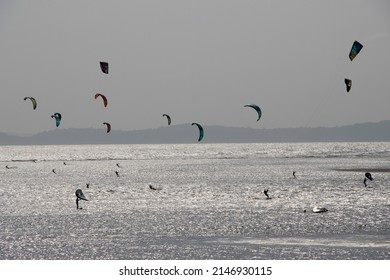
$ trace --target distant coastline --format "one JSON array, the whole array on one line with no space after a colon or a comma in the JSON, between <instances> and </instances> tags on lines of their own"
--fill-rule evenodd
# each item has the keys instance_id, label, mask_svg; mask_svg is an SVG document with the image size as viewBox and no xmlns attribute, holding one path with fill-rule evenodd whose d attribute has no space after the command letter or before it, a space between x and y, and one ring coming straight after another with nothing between
<instances>
[{"instance_id":1,"label":"distant coastline","mask_svg":"<svg viewBox=\"0 0 390 280\"><path fill-rule=\"evenodd\" d=\"M371 123L364 123L333 127L320 127L312 128L308 127L290 128L259 129L236 127L214 126L204 125L205 135L201 143L277 143L300 142L390 142L390 120ZM152 129L125 131L117 130L113 130L108 134L104 129L88 128L81 128L59 129L42 132L31 136L16 136L0 132L0 145L56 145L79 144L175 144L198 143L198 131L189 124L179 124Z\"/></svg>"}]
</instances>

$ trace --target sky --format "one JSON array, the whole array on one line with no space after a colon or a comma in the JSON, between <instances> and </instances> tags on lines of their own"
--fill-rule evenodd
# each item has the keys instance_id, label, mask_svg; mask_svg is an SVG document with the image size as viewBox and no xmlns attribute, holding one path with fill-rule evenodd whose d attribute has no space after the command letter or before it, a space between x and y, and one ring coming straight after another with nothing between
<instances>
[{"instance_id":1,"label":"sky","mask_svg":"<svg viewBox=\"0 0 390 280\"><path fill-rule=\"evenodd\" d=\"M162 114L170 114L173 124L192 123L240 127L267 128L335 126L390 119L390 93L388 83L390 75L390 0L297 0L293 1L271 0L122 0L69 0L65 1L47 0L0 0L0 94L0 131L12 134L26 135L54 129L78 128L105 128L102 122L110 122L113 130L132 130L157 128L168 124ZM348 54L355 39L365 46L351 63ZM255 103L263 110L262 118L257 122L256 111L243 105ZM56 111L64 116L60 127L56 128L54 119L49 118ZM103 93L108 99L108 107L104 108L101 101L93 99L96 93ZM109 75L101 73L99 61L109 61ZM36 98L39 106L34 111L29 100L23 100L27 95ZM352 89L348 94L345 89L344 78L352 79Z\"/></svg>"}]
</instances>

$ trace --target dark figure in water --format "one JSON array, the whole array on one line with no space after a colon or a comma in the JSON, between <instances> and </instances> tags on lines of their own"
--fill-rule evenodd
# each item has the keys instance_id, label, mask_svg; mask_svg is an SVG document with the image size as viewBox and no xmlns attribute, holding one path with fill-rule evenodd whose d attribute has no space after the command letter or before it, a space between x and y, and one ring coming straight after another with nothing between
<instances>
[{"instance_id":1,"label":"dark figure in water","mask_svg":"<svg viewBox=\"0 0 390 280\"><path fill-rule=\"evenodd\" d=\"M295 180L296 178L296 174L295 176L296 171L293 171L293 176Z\"/></svg>"},{"instance_id":2,"label":"dark figure in water","mask_svg":"<svg viewBox=\"0 0 390 280\"><path fill-rule=\"evenodd\" d=\"M367 187L367 182L366 184L367 178L364 178L364 186Z\"/></svg>"},{"instance_id":3,"label":"dark figure in water","mask_svg":"<svg viewBox=\"0 0 390 280\"><path fill-rule=\"evenodd\" d=\"M149 188L152 190L158 190L156 188L149 184Z\"/></svg>"},{"instance_id":4,"label":"dark figure in water","mask_svg":"<svg viewBox=\"0 0 390 280\"><path fill-rule=\"evenodd\" d=\"M66 162L63 162L63 165L67 165Z\"/></svg>"},{"instance_id":5,"label":"dark figure in water","mask_svg":"<svg viewBox=\"0 0 390 280\"><path fill-rule=\"evenodd\" d=\"M55 169L52 169L52 171L54 174L58 174L55 172Z\"/></svg>"},{"instance_id":6,"label":"dark figure in water","mask_svg":"<svg viewBox=\"0 0 390 280\"><path fill-rule=\"evenodd\" d=\"M90 183L86 183L86 187L89 188Z\"/></svg>"},{"instance_id":7,"label":"dark figure in water","mask_svg":"<svg viewBox=\"0 0 390 280\"><path fill-rule=\"evenodd\" d=\"M115 172L118 178L120 176L118 171L115 171Z\"/></svg>"},{"instance_id":8,"label":"dark figure in water","mask_svg":"<svg viewBox=\"0 0 390 280\"><path fill-rule=\"evenodd\" d=\"M268 189L265 189L264 192L265 196L266 194L267 199L271 199L270 198L268 194Z\"/></svg>"},{"instance_id":9,"label":"dark figure in water","mask_svg":"<svg viewBox=\"0 0 390 280\"><path fill-rule=\"evenodd\" d=\"M120 167L119 163L118 162L116 165L119 169Z\"/></svg>"},{"instance_id":10,"label":"dark figure in water","mask_svg":"<svg viewBox=\"0 0 390 280\"><path fill-rule=\"evenodd\" d=\"M88 201L83 193L81 189L77 189L75 193L76 197L76 205L77 209L81 209L83 208L79 207L79 200L83 200Z\"/></svg>"}]
</instances>

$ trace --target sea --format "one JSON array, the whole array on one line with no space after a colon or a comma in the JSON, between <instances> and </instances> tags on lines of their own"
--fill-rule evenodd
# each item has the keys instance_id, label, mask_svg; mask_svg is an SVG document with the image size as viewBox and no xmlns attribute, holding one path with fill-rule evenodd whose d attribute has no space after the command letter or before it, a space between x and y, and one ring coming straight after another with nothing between
<instances>
[{"instance_id":1,"label":"sea","mask_svg":"<svg viewBox=\"0 0 390 280\"><path fill-rule=\"evenodd\" d=\"M390 260L390 143L385 142L369 143L284 143L216 144L94 145L0 146L0 259L5 260ZM76 209L76 189L81 189L88 200L79 202L80 209ZM365 172L370 172L373 178L364 185ZM327 208L327 212L313 213L313 207ZM263 193L268 190L269 200Z\"/></svg>"}]
</instances>

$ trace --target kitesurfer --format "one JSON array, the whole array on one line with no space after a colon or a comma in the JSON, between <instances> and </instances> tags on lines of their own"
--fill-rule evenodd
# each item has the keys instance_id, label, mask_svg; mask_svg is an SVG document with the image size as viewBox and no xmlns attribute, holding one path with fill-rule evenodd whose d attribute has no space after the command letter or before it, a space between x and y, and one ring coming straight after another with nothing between
<instances>
[{"instance_id":1,"label":"kitesurfer","mask_svg":"<svg viewBox=\"0 0 390 280\"><path fill-rule=\"evenodd\" d=\"M77 189L75 193L76 197L76 205L77 209L81 209L83 208L79 207L79 200L83 200L88 201L83 193L81 189Z\"/></svg>"},{"instance_id":2,"label":"kitesurfer","mask_svg":"<svg viewBox=\"0 0 390 280\"><path fill-rule=\"evenodd\" d=\"M266 194L267 199L271 199L270 198L268 194L268 189L265 189L264 192L265 196Z\"/></svg>"}]
</instances>

